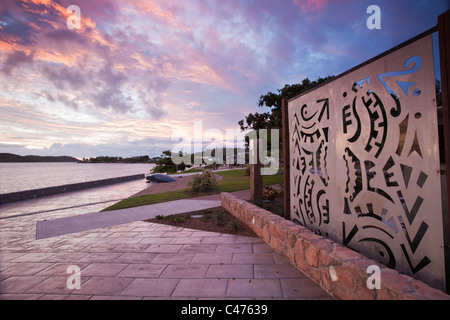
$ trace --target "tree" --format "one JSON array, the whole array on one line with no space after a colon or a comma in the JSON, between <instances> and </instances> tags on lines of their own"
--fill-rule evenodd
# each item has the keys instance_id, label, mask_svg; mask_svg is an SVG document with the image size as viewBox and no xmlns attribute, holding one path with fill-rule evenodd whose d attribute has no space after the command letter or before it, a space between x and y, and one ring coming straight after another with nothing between
<instances>
[{"instance_id":1,"label":"tree","mask_svg":"<svg viewBox=\"0 0 450 320\"><path fill-rule=\"evenodd\" d=\"M287 100L295 97L329 80L335 76L328 76L325 78L320 78L312 82L307 78L303 80L301 84L295 84L291 85L287 84L281 89L277 89L278 93L269 92L265 95L261 95L258 102L258 107L269 107L270 111L269 112L249 114L245 119L238 122L242 131L249 130L253 130L268 129L267 141L268 155L271 156L271 149L272 141L271 132L269 129L282 129L282 100L285 99ZM282 136L280 133L279 150L279 159L281 163L283 158L282 149ZM247 149L250 143L246 140L246 147Z\"/></svg>"},{"instance_id":2,"label":"tree","mask_svg":"<svg viewBox=\"0 0 450 320\"><path fill-rule=\"evenodd\" d=\"M155 162L156 166L152 169L151 173L169 173L167 174L175 173L179 170L184 171L186 167L187 166L183 163L182 163L178 165L174 164L171 157L171 151L169 150L165 150L167 151L163 151L161 156L156 158L155 157ZM180 151L180 156L182 156L181 152Z\"/></svg>"},{"instance_id":3,"label":"tree","mask_svg":"<svg viewBox=\"0 0 450 320\"><path fill-rule=\"evenodd\" d=\"M248 130L271 129L281 129L282 123L282 99L290 99L307 91L333 78L333 76L328 76L325 78L320 78L315 81L311 81L307 78L303 80L301 84L295 84L291 85L287 84L281 89L277 89L278 93L269 92L265 95L261 95L258 102L258 107L269 107L270 111L269 112L249 114L245 119L238 122L242 131Z\"/></svg>"}]
</instances>

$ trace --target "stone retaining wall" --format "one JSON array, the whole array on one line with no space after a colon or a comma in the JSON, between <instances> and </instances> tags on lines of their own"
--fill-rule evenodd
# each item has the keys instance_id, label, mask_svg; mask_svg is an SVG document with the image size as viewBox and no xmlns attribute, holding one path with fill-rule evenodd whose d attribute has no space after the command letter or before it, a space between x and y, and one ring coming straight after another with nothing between
<instances>
[{"instance_id":1,"label":"stone retaining wall","mask_svg":"<svg viewBox=\"0 0 450 320\"><path fill-rule=\"evenodd\" d=\"M257 206L235 197L228 193L222 193L221 198L223 208L245 223L261 238L274 249L287 258L290 262L334 297L338 299L362 299L366 300L403 299L450 299L449 295L409 276L401 274L396 271L385 266L331 240L315 234L307 229ZM369 289L367 283L372 274L367 273L368 268L373 265L378 266L381 271L380 276L380 289Z\"/></svg>"},{"instance_id":2,"label":"stone retaining wall","mask_svg":"<svg viewBox=\"0 0 450 320\"><path fill-rule=\"evenodd\" d=\"M100 180L57 186L38 189L29 190L10 193L4 194L0 194L0 204L2 204L41 197L46 196L62 193L80 190L88 188L97 187L106 185L135 180L142 179L145 177L145 174L139 174L137 175L133 175L121 177Z\"/></svg>"}]
</instances>

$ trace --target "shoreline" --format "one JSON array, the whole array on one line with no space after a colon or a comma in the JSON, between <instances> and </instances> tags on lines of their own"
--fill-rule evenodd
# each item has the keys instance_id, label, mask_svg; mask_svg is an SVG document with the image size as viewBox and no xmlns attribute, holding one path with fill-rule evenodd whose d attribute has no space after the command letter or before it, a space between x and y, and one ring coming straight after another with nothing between
<instances>
[{"instance_id":1,"label":"shoreline","mask_svg":"<svg viewBox=\"0 0 450 320\"><path fill-rule=\"evenodd\" d=\"M134 175L124 176L120 177L105 179L76 183L57 186L41 188L15 192L0 194L0 205L9 203L38 198L45 197L58 194L67 193L93 188L141 179L146 176L143 174L136 174Z\"/></svg>"}]
</instances>

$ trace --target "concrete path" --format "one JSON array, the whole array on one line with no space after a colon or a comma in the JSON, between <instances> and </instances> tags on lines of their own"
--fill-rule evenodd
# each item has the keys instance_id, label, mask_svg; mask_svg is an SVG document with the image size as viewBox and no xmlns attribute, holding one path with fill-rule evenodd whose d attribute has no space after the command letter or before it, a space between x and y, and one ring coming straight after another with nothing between
<instances>
[{"instance_id":1,"label":"concrete path","mask_svg":"<svg viewBox=\"0 0 450 320\"><path fill-rule=\"evenodd\" d=\"M198 200L184 199L179 200L138 207L120 210L102 212L98 212L43 221L38 221L36 229L36 239L42 239L55 236L73 233L100 228L118 225L131 222L145 220L154 218L158 215L162 215L166 216L176 214L201 210L218 207L221 205L221 202L216 200Z\"/></svg>"},{"instance_id":2,"label":"concrete path","mask_svg":"<svg viewBox=\"0 0 450 320\"><path fill-rule=\"evenodd\" d=\"M64 217L48 220L38 221L36 227L36 239L41 239L99 228L113 226L136 221L140 221L154 218L158 215L162 215L166 216L176 214L196 211L219 207L221 205L220 194L213 194L215 195L204 196L193 199L185 199L132 208L105 212L96 212L73 216ZM231 193L244 200L248 200L250 196L249 190L244 190Z\"/></svg>"}]
</instances>

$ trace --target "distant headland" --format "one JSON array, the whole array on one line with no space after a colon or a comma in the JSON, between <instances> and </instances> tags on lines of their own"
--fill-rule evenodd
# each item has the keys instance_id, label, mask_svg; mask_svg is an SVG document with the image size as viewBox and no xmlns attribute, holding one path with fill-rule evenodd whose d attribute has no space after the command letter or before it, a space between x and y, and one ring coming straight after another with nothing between
<instances>
[{"instance_id":1,"label":"distant headland","mask_svg":"<svg viewBox=\"0 0 450 320\"><path fill-rule=\"evenodd\" d=\"M44 156L30 155L24 156L8 153L0 153L0 163L5 162L66 162L89 163L154 163L154 159L147 156L141 156L126 158L118 157L98 156L100 157L83 158L82 160L69 156Z\"/></svg>"},{"instance_id":2,"label":"distant headland","mask_svg":"<svg viewBox=\"0 0 450 320\"><path fill-rule=\"evenodd\" d=\"M65 156L40 156L32 155L22 156L14 154L8 153L0 153L0 162L79 162L79 159L73 158L75 157Z\"/></svg>"}]
</instances>

